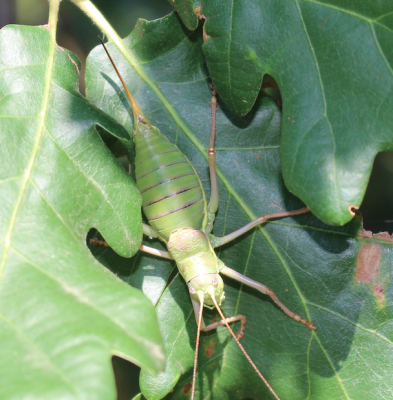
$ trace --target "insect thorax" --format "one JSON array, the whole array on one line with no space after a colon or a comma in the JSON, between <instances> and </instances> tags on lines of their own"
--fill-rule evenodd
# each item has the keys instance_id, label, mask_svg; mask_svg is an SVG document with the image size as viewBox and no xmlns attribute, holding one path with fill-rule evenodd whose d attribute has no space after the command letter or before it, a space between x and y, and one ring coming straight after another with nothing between
<instances>
[{"instance_id":1,"label":"insect thorax","mask_svg":"<svg viewBox=\"0 0 393 400\"><path fill-rule=\"evenodd\" d=\"M205 305L210 306L214 304L210 296L213 292L216 300L220 305L224 297L223 288L224 284L219 274L218 260L209 240L204 232L189 228L182 228L171 233L167 246L170 253L176 262L181 274L189 286L191 295L197 301L199 301L199 295L203 293Z\"/></svg>"}]
</instances>

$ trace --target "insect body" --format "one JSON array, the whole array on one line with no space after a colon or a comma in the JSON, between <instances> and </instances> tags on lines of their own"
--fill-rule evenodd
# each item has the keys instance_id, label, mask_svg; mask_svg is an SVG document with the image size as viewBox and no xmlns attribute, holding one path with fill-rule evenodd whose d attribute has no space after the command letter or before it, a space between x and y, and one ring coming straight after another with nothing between
<instances>
[{"instance_id":1,"label":"insect body","mask_svg":"<svg viewBox=\"0 0 393 400\"><path fill-rule=\"evenodd\" d=\"M184 227L189 227L200 230L206 226L207 219L205 194L201 183L196 171L181 151L164 136L160 132L157 128L151 125L143 115L139 115L139 122L135 128L134 139L136 151L135 168L136 182L143 199L143 210L151 225L160 239L167 243L171 233L175 230Z\"/></svg>"},{"instance_id":2,"label":"insect body","mask_svg":"<svg viewBox=\"0 0 393 400\"><path fill-rule=\"evenodd\" d=\"M133 99L103 43L106 51L122 83L131 103L134 117L134 140L136 152L135 169L137 187L141 193L143 202L143 210L151 226L143 225L144 233L149 236L158 237L166 244L169 252L164 252L141 245L141 250L163 257L174 259L188 286L197 322L197 336L191 399L195 396L196 369L200 331L207 331L225 324L256 372L265 383L277 400L278 396L252 361L240 343L246 319L242 314L226 319L221 310L220 306L225 297L224 286L220 273L254 288L267 295L290 317L304 324L308 329L316 329L313 323L302 318L288 309L269 288L258 282L252 280L225 265L215 254L214 248L230 241L269 219L308 212L309 208L265 215L260 217L234 232L221 238L214 237L211 233L215 214L218 208L218 188L215 167L215 152L214 147L215 125L216 93L213 87L212 108L212 131L208 156L211 184L211 197L209 203L207 203L202 184L195 170L183 153L154 127ZM210 308L216 307L222 320L207 326L203 322L202 314L204 306ZM240 320L242 328L236 336L228 323Z\"/></svg>"}]
</instances>

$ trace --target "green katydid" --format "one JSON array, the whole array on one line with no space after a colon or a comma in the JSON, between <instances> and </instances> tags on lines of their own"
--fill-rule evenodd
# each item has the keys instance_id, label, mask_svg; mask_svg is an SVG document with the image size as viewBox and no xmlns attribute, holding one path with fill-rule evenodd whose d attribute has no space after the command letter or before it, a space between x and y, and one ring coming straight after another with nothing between
<instances>
[{"instance_id":1,"label":"green katydid","mask_svg":"<svg viewBox=\"0 0 393 400\"><path fill-rule=\"evenodd\" d=\"M159 238L166 244L168 252L162 251L142 245L140 250L154 255L175 260L180 272L188 286L197 324L197 332L191 398L194 400L200 332L211 330L225 324L242 352L276 399L279 397L255 365L239 341L243 334L246 317L242 315L225 318L220 307L224 297L224 285L220 273L254 288L267 295L290 317L302 323L310 330L316 329L313 323L304 319L287 308L270 289L258 282L252 280L225 265L215 254L214 248L229 242L248 231L270 219L301 214L309 212L308 208L265 215L260 217L232 233L220 238L216 237L211 234L219 200L218 187L215 166L216 153L214 148L215 130L215 119L217 100L215 90L212 86L212 127L208 157L211 186L211 198L207 204L203 187L195 170L183 153L154 127L134 100L101 39L107 54L126 92L131 104L134 118L135 170L137 187L141 193L143 202L142 207L150 225L143 224L143 231L146 236ZM202 316L204 306L210 308L216 308L221 317L221 321L205 326ZM241 320L241 328L237 335L230 328L229 323Z\"/></svg>"}]
</instances>

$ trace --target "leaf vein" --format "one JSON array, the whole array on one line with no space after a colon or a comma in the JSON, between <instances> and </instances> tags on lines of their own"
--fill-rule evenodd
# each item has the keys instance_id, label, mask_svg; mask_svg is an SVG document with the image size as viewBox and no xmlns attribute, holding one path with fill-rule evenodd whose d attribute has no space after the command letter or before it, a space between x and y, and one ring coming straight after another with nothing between
<instances>
[{"instance_id":1,"label":"leaf vein","mask_svg":"<svg viewBox=\"0 0 393 400\"><path fill-rule=\"evenodd\" d=\"M11 217L9 225L7 229L4 241L4 248L0 263L0 283L1 283L7 258L8 252L11 246L11 238L16 222L19 209L27 187L38 152L41 140L45 127L45 120L47 115L49 100L50 89L54 66L54 59L56 47L55 44L55 35L56 31L52 29L51 32L51 36L50 47L48 57L49 61L47 64L45 75L44 93L42 101L42 110L40 113L40 118L39 125L37 128L36 135L31 154L30 159L25 170L22 183Z\"/></svg>"},{"instance_id":2,"label":"leaf vein","mask_svg":"<svg viewBox=\"0 0 393 400\"><path fill-rule=\"evenodd\" d=\"M126 337L138 343L145 342L147 347L149 342L150 345L152 342L143 338L139 338L133 335L131 330L129 330L118 321L93 304L88 297L84 296L75 286L71 288L48 271L40 266L30 259L24 254L17 249L11 245L13 251L15 252L22 258L32 267L46 276L58 284L61 289L63 290L66 295L70 296L74 299L79 303L87 306L112 323L120 329L120 331L124 333Z\"/></svg>"},{"instance_id":3,"label":"leaf vein","mask_svg":"<svg viewBox=\"0 0 393 400\"><path fill-rule=\"evenodd\" d=\"M11 177L0 180L0 185L4 183L5 183L16 180L21 179L23 179L23 176L13 176L15 177Z\"/></svg>"},{"instance_id":4,"label":"leaf vein","mask_svg":"<svg viewBox=\"0 0 393 400\"><path fill-rule=\"evenodd\" d=\"M118 220L119 224L123 231L125 235L128 242L131 242L130 236L128 230L123 221L116 209L110 200L108 195L105 191L104 188L110 184L104 185L100 185L92 176L87 175L83 169L75 159L68 153L60 145L56 140L56 138L52 135L48 129L45 129L46 132L58 149L63 152L66 156L78 170L79 170L83 177L93 185L101 195L103 197L104 201L112 210L114 215ZM116 183L111 183L112 184Z\"/></svg>"},{"instance_id":5,"label":"leaf vein","mask_svg":"<svg viewBox=\"0 0 393 400\"><path fill-rule=\"evenodd\" d=\"M321 93L324 106L324 116L328 124L332 139L333 150L332 155L332 167L334 179L333 180L333 189L336 196L337 208L339 208L340 203L337 185L337 176L335 159L336 149L336 143L334 134L333 129L327 114L327 104L325 94L324 86L319 65L313 44L307 30L306 26L299 4L299 0L296 0L296 5L302 25L310 47L315 63L315 65L321 90Z\"/></svg>"},{"instance_id":6,"label":"leaf vein","mask_svg":"<svg viewBox=\"0 0 393 400\"><path fill-rule=\"evenodd\" d=\"M351 320L348 318L332 310L312 302L308 301L307 302L308 304L321 310L328 312L333 315L354 326L370 334L375 335L375 336L393 346L393 342L384 336L380 334L375 330L367 328L360 324Z\"/></svg>"},{"instance_id":7,"label":"leaf vein","mask_svg":"<svg viewBox=\"0 0 393 400\"><path fill-rule=\"evenodd\" d=\"M365 21L371 24L375 24L380 26L390 31L393 31L385 25L381 23L378 22L378 20L393 13L393 11L386 14L382 15L377 18L373 19L367 17L363 15L350 10L347 10L341 7L336 6L331 4L324 3L316 0L303 0L306 2L312 3L328 8L347 14L353 17L355 17Z\"/></svg>"},{"instance_id":8,"label":"leaf vein","mask_svg":"<svg viewBox=\"0 0 393 400\"><path fill-rule=\"evenodd\" d=\"M393 76L393 70L388 61L384 52L381 47L378 39L377 38L377 37L374 26L371 23L370 25L371 29L374 40L379 52L385 63L391 75Z\"/></svg>"},{"instance_id":9,"label":"leaf vein","mask_svg":"<svg viewBox=\"0 0 393 400\"><path fill-rule=\"evenodd\" d=\"M342 389L344 395L347 400L351 400L347 393L343 384L343 382L336 370L329 356L319 339L317 334L313 330L312 335L315 336L316 340L325 356L330 365L331 368L339 384Z\"/></svg>"},{"instance_id":10,"label":"leaf vein","mask_svg":"<svg viewBox=\"0 0 393 400\"><path fill-rule=\"evenodd\" d=\"M72 230L66 223L62 217L57 211L36 183L33 178L31 181L32 185L36 188L41 197L52 211L61 223L66 229L70 234L75 241L79 244L80 242L79 238L76 236Z\"/></svg>"},{"instance_id":11,"label":"leaf vein","mask_svg":"<svg viewBox=\"0 0 393 400\"><path fill-rule=\"evenodd\" d=\"M216 151L247 151L264 150L278 149L281 147L279 146L259 146L261 147L243 148L215 148Z\"/></svg>"},{"instance_id":12,"label":"leaf vein","mask_svg":"<svg viewBox=\"0 0 393 400\"><path fill-rule=\"evenodd\" d=\"M71 380L65 375L62 372L49 356L35 343L14 323L5 316L4 314L0 313L0 318L17 333L20 337L40 355L43 359L47 361L50 366L51 366L53 371L67 384L75 394L77 398L80 398L77 393L73 385Z\"/></svg>"}]
</instances>

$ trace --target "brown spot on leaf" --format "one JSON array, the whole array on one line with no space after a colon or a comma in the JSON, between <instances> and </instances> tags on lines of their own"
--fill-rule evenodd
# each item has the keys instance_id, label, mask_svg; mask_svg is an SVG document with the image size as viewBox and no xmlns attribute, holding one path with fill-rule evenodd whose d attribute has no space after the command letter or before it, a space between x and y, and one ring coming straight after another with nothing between
<instances>
[{"instance_id":1,"label":"brown spot on leaf","mask_svg":"<svg viewBox=\"0 0 393 400\"><path fill-rule=\"evenodd\" d=\"M376 238L377 238L388 241L393 241L393 239L389 234L388 232L379 232L381 233L374 234L373 237Z\"/></svg>"},{"instance_id":2,"label":"brown spot on leaf","mask_svg":"<svg viewBox=\"0 0 393 400\"><path fill-rule=\"evenodd\" d=\"M74 66L78 75L80 74L79 66L78 65L75 60L71 57L69 53L64 50L65 49L57 45L58 48L65 53L71 62Z\"/></svg>"},{"instance_id":3,"label":"brown spot on leaf","mask_svg":"<svg viewBox=\"0 0 393 400\"><path fill-rule=\"evenodd\" d=\"M187 383L184 385L183 394L185 394L185 395L189 393L192 386L192 384L191 383Z\"/></svg>"},{"instance_id":4,"label":"brown spot on leaf","mask_svg":"<svg viewBox=\"0 0 393 400\"><path fill-rule=\"evenodd\" d=\"M201 13L201 6L194 7L195 13L198 19L203 20L207 20L206 16ZM205 31L205 27L203 25L203 37L204 43L208 38L209 40L209 37Z\"/></svg>"},{"instance_id":5,"label":"brown spot on leaf","mask_svg":"<svg viewBox=\"0 0 393 400\"><path fill-rule=\"evenodd\" d=\"M207 20L206 19L205 15L201 14L201 6L201 5L194 8L195 12L196 15L198 19L203 19Z\"/></svg>"},{"instance_id":6,"label":"brown spot on leaf","mask_svg":"<svg viewBox=\"0 0 393 400\"><path fill-rule=\"evenodd\" d=\"M270 204L280 209L281 210L283 210L283 208L278 205L274 203L272 203Z\"/></svg>"},{"instance_id":7,"label":"brown spot on leaf","mask_svg":"<svg viewBox=\"0 0 393 400\"><path fill-rule=\"evenodd\" d=\"M210 38L209 34L208 36L205 30L205 28L203 25L203 41L205 42Z\"/></svg>"},{"instance_id":8,"label":"brown spot on leaf","mask_svg":"<svg viewBox=\"0 0 393 400\"><path fill-rule=\"evenodd\" d=\"M360 237L365 238L371 238L373 236L372 231L368 231L364 229L362 229L359 234Z\"/></svg>"},{"instance_id":9,"label":"brown spot on leaf","mask_svg":"<svg viewBox=\"0 0 393 400\"><path fill-rule=\"evenodd\" d=\"M214 352L214 346L215 342L213 339L208 345L206 349L206 355L209 357L213 356Z\"/></svg>"},{"instance_id":10,"label":"brown spot on leaf","mask_svg":"<svg viewBox=\"0 0 393 400\"><path fill-rule=\"evenodd\" d=\"M368 284L374 295L376 296L382 308L385 301L384 294L386 284L386 270L386 264L383 260L381 264L382 245L377 241L382 241L393 242L393 235L391 235L387 232L382 232L374 234L370 231L363 229L359 232L359 237L366 239L361 247L360 247L357 261L356 278L358 282Z\"/></svg>"},{"instance_id":11,"label":"brown spot on leaf","mask_svg":"<svg viewBox=\"0 0 393 400\"><path fill-rule=\"evenodd\" d=\"M363 283L370 284L379 268L380 262L381 252L381 248L379 244L375 243L365 243L359 250L357 261L356 278L357 282Z\"/></svg>"},{"instance_id":12,"label":"brown spot on leaf","mask_svg":"<svg viewBox=\"0 0 393 400\"><path fill-rule=\"evenodd\" d=\"M391 237L388 232L382 232L374 234L373 235L372 231L368 231L364 229L362 229L359 234L360 237L368 239L371 238L376 238L388 241L393 241L393 234Z\"/></svg>"},{"instance_id":13,"label":"brown spot on leaf","mask_svg":"<svg viewBox=\"0 0 393 400\"><path fill-rule=\"evenodd\" d=\"M319 27L324 28L325 26L326 20L327 22L328 17L325 17L323 21L323 23L318 25Z\"/></svg>"},{"instance_id":14,"label":"brown spot on leaf","mask_svg":"<svg viewBox=\"0 0 393 400\"><path fill-rule=\"evenodd\" d=\"M373 292L377 297L380 302L381 302L385 299L384 298L383 294L385 290L384 286L379 284L375 284L373 287Z\"/></svg>"}]
</instances>

